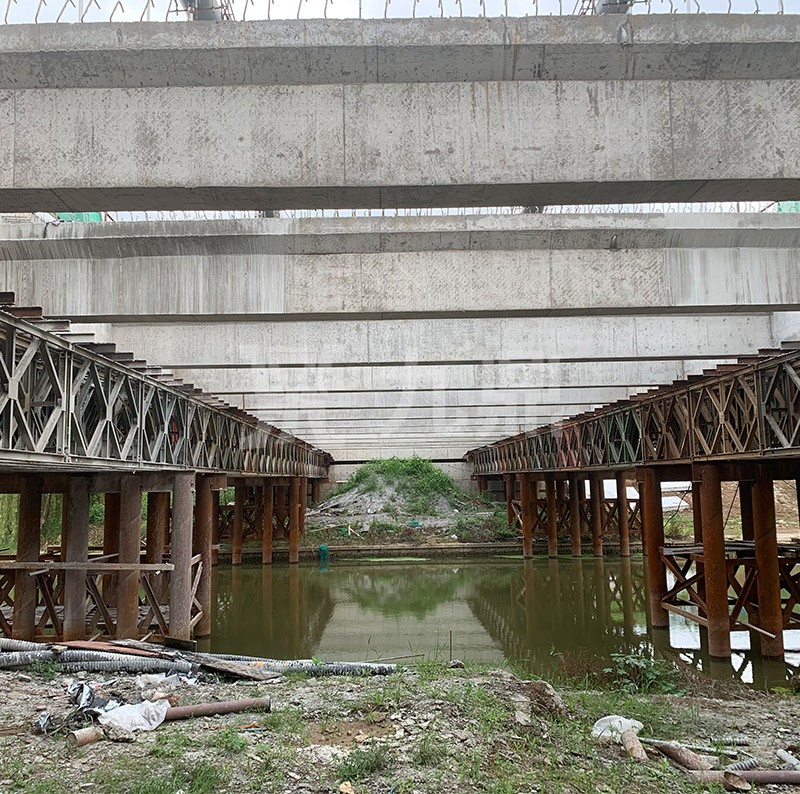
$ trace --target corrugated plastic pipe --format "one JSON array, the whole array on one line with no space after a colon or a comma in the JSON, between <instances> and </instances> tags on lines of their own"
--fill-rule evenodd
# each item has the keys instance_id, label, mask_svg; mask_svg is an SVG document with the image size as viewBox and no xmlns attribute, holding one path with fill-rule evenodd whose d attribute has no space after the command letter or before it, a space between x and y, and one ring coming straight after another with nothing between
<instances>
[{"instance_id":1,"label":"corrugated plastic pipe","mask_svg":"<svg viewBox=\"0 0 800 794\"><path fill-rule=\"evenodd\" d=\"M34 651L16 651L0 653L0 669L12 669L30 666L34 662L56 663L63 672L92 671L119 671L140 673L145 672L190 672L192 668L191 663L184 661L89 651L77 650L66 650L57 654L47 650L38 650Z\"/></svg>"},{"instance_id":2,"label":"corrugated plastic pipe","mask_svg":"<svg viewBox=\"0 0 800 794\"><path fill-rule=\"evenodd\" d=\"M397 672L397 665L366 662L339 662L317 663L312 660L283 660L228 654L214 654L217 658L252 665L267 670L280 673L291 672L303 672L313 676L342 675L366 676L371 675L389 675Z\"/></svg>"}]
</instances>

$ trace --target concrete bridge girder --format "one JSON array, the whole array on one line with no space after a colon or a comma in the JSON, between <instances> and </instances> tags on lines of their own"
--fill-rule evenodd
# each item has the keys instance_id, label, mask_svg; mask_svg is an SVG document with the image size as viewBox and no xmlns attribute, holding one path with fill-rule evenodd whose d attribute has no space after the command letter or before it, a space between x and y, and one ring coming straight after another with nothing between
<instances>
[{"instance_id":1,"label":"concrete bridge girder","mask_svg":"<svg viewBox=\"0 0 800 794\"><path fill-rule=\"evenodd\" d=\"M303 321L288 323L218 321L212 324L177 322L154 325L134 323L101 324L85 328L75 323L74 331L92 330L117 343L120 348L158 351L161 365L174 368L227 367L231 362L231 351L237 351L239 366L316 366L323 364L403 365L407 363L478 363L546 361L628 360L662 358L728 357L756 349L772 338L769 315L740 313L733 315L638 317L596 317L408 320L377 320L345 322Z\"/></svg>"},{"instance_id":2,"label":"concrete bridge girder","mask_svg":"<svg viewBox=\"0 0 800 794\"><path fill-rule=\"evenodd\" d=\"M800 150L796 120L798 44L794 17L652 18L641 16L602 20L568 19L555 23L459 20L349 21L326 31L307 22L229 24L230 35L241 34L237 48L230 39L201 49L199 37L177 25L147 26L153 46L144 46L145 28L95 25L53 45L53 33L35 25L0 31L0 124L0 211L151 209L258 209L304 207L482 206L652 201L700 201L795 198L800 177ZM160 74L157 61L167 58L174 62Z\"/></svg>"},{"instance_id":3,"label":"concrete bridge girder","mask_svg":"<svg viewBox=\"0 0 800 794\"><path fill-rule=\"evenodd\" d=\"M393 313L408 317L467 312L480 315L654 314L668 312L706 312L750 308L794 309L800 306L800 287L791 276L800 266L800 225L794 217L741 216L736 226L728 216L708 215L701 227L692 216L578 216L565 220L556 216L531 214L490 218L365 218L248 222L123 224L121 229L92 225L0 227L3 284L21 299L75 319L156 320L164 316L215 319L221 317L377 317ZM226 284L222 290L200 290L197 284ZM142 281L162 285L160 290L139 290Z\"/></svg>"}]
</instances>

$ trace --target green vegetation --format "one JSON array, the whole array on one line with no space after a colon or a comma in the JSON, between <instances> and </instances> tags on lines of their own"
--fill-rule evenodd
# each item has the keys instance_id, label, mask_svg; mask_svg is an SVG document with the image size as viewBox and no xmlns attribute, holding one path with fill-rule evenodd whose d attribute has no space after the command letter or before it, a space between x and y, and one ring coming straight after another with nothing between
<instances>
[{"instance_id":1,"label":"green vegetation","mask_svg":"<svg viewBox=\"0 0 800 794\"><path fill-rule=\"evenodd\" d=\"M459 488L450 477L428 460L415 456L407 459L392 458L372 461L362 466L336 491L335 495L353 490L363 493L377 492L383 484L395 489L396 493L405 500L406 509L409 514L426 515L435 515L437 511L437 500L446 499L453 506L464 506L470 503L471 497Z\"/></svg>"},{"instance_id":2,"label":"green vegetation","mask_svg":"<svg viewBox=\"0 0 800 794\"><path fill-rule=\"evenodd\" d=\"M459 516L454 525L454 532L462 542L480 542L489 540L502 541L515 541L519 533L516 527L508 525L505 506L496 506L489 514L467 514Z\"/></svg>"},{"instance_id":3,"label":"green vegetation","mask_svg":"<svg viewBox=\"0 0 800 794\"><path fill-rule=\"evenodd\" d=\"M48 681L54 680L60 669L58 664L54 661L40 660L36 659L30 664L28 670L33 673Z\"/></svg>"},{"instance_id":4,"label":"green vegetation","mask_svg":"<svg viewBox=\"0 0 800 794\"><path fill-rule=\"evenodd\" d=\"M393 761L392 756L386 748L381 746L374 746L369 748L352 750L348 755L339 765L337 769L337 777L341 780L358 781L390 766Z\"/></svg>"},{"instance_id":5,"label":"green vegetation","mask_svg":"<svg viewBox=\"0 0 800 794\"><path fill-rule=\"evenodd\" d=\"M222 750L226 753L232 755L238 754L244 752L248 746L247 738L237 731L237 728L228 726L218 731L211 737L210 744Z\"/></svg>"},{"instance_id":6,"label":"green vegetation","mask_svg":"<svg viewBox=\"0 0 800 794\"><path fill-rule=\"evenodd\" d=\"M417 744L412 753L412 759L416 765L425 767L437 765L445 759L447 755L446 747L432 733L426 733Z\"/></svg>"},{"instance_id":7,"label":"green vegetation","mask_svg":"<svg viewBox=\"0 0 800 794\"><path fill-rule=\"evenodd\" d=\"M612 665L604 668L599 677L605 684L630 693L673 694L684 694L679 673L675 665L664 659L655 659L633 654L611 654Z\"/></svg>"}]
</instances>

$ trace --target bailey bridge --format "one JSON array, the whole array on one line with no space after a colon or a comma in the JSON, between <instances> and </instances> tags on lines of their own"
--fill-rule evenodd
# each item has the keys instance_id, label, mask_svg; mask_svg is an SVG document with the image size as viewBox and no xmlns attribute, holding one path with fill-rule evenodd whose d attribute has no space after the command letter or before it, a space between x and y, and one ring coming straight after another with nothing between
<instances>
[{"instance_id":1,"label":"bailey bridge","mask_svg":"<svg viewBox=\"0 0 800 794\"><path fill-rule=\"evenodd\" d=\"M0 283L6 296L0 465L6 490L21 493L19 556L3 568L3 631L26 639L48 629L69 637L95 630L124 637L152 630L184 637L208 629L208 572L214 555L214 489L234 483L233 559L238 564L246 515L270 563L273 537L286 535L294 562L307 499L316 497L330 465L415 453L460 467L465 450L479 482L505 477L510 520L518 515L526 557L539 533L553 555L564 533L577 555L587 533L597 554L612 528L626 554L630 525L641 517L650 570L651 622L663 627L668 610L694 616L709 629L711 655L730 654L729 629L743 627L762 638L765 655L782 653L781 632L797 623L797 547L777 547L771 480L796 476L797 366L791 341L800 331L797 214L551 214L542 207L582 203L779 201L800 196L800 18L788 15L619 15L588 17L0 26L0 212L323 209L327 217L85 224L41 222L0 226ZM674 474L697 482L697 543L678 552L664 547L659 482ZM718 485L733 477L758 506L742 546L724 546ZM514 214L376 218L334 217L336 208L479 207L525 207ZM64 492L64 547L50 560L39 559L38 511L47 492ZM104 550L88 558L88 493L109 493ZM601 496L602 477L642 480L643 508ZM135 539L141 491L154 494L145 555ZM151 572L172 572L169 613L163 607L166 589L149 580ZM155 495L172 489L171 558L166 557L167 502ZM675 381L675 385L640 399L637 393ZM192 528L191 484L198 491ZM677 582L667 590L665 564Z\"/></svg>"}]
</instances>

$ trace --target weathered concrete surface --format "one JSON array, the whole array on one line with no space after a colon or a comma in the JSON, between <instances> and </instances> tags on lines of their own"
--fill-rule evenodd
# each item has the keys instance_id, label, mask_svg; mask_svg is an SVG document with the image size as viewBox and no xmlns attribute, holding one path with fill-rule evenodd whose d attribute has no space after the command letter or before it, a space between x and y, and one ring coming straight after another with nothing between
<instances>
[{"instance_id":1,"label":"weathered concrete surface","mask_svg":"<svg viewBox=\"0 0 800 794\"><path fill-rule=\"evenodd\" d=\"M211 325L181 321L157 325L126 324L98 325L94 330L117 343L121 349L153 351L163 366L193 368L228 367L234 354L240 366L317 366L321 364L402 365L409 362L459 363L549 361L627 360L661 358L671 359L733 356L756 349L772 338L769 315L741 313L733 316L708 315L704 317L665 315L656 319L632 316L590 317L352 321L339 323L320 321L280 322L221 322Z\"/></svg>"},{"instance_id":2,"label":"weathered concrete surface","mask_svg":"<svg viewBox=\"0 0 800 794\"><path fill-rule=\"evenodd\" d=\"M353 83L383 83L528 80L658 79L703 80L712 74L717 79L792 79L800 76L800 27L796 16L683 15L615 16L435 19L258 21L207 25L200 23L63 25L13 25L0 30L0 89L33 88L187 86ZM625 47L620 44L621 30L629 36Z\"/></svg>"},{"instance_id":3,"label":"weathered concrete surface","mask_svg":"<svg viewBox=\"0 0 800 794\"><path fill-rule=\"evenodd\" d=\"M800 215L762 213L746 215L540 215L378 218L100 224L0 225L0 279L24 303L46 306L49 312L92 321L203 317L210 323L227 316L290 315L298 317L431 316L452 313L476 315L642 314L800 308ZM142 284L158 284L160 289L141 289Z\"/></svg>"},{"instance_id":4,"label":"weathered concrete surface","mask_svg":"<svg viewBox=\"0 0 800 794\"><path fill-rule=\"evenodd\" d=\"M0 75L0 211L37 210L444 206L795 198L800 184L800 145L797 18L789 16L638 17L479 21L472 20L350 21L330 29L306 23L229 23L221 40L218 27L159 26L91 25L55 45L56 32L39 26L4 26L0 33ZM159 57L175 64L159 71Z\"/></svg>"},{"instance_id":5,"label":"weathered concrete surface","mask_svg":"<svg viewBox=\"0 0 800 794\"><path fill-rule=\"evenodd\" d=\"M605 389L609 387L642 387L656 383L668 383L730 359L663 360L562 362L557 360L544 363L466 364L382 366L363 367L343 365L332 367L235 367L208 369L181 368L175 372L186 381L205 383L212 393L249 397L266 393L285 400L287 405L302 405L304 399L322 407L330 405L336 394L348 393L346 405L361 404L360 393L381 392L391 394L394 401L404 400L425 406L441 392L452 394L468 392L467 399L474 401L482 398L491 401L494 392L502 402L534 401L547 396L532 390Z\"/></svg>"}]
</instances>

